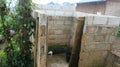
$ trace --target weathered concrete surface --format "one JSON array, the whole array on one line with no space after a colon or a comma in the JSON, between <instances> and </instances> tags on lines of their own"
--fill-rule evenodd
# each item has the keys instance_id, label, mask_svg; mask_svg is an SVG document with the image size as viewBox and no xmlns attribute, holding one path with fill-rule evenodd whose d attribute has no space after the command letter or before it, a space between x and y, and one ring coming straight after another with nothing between
<instances>
[{"instance_id":1,"label":"weathered concrete surface","mask_svg":"<svg viewBox=\"0 0 120 67\"><path fill-rule=\"evenodd\" d=\"M47 64L46 60L47 56L47 16L43 14L39 14L39 16L36 23L37 24L36 27L36 38L35 42L36 40L35 50L34 57L35 59L34 62L35 60L34 67L46 67L46 62Z\"/></svg>"},{"instance_id":2,"label":"weathered concrete surface","mask_svg":"<svg viewBox=\"0 0 120 67\"><path fill-rule=\"evenodd\" d=\"M120 53L116 51L111 51L113 52L109 52L105 63L106 63L105 67L120 67Z\"/></svg>"},{"instance_id":3,"label":"weathered concrete surface","mask_svg":"<svg viewBox=\"0 0 120 67\"><path fill-rule=\"evenodd\" d=\"M120 22L120 18L116 17L93 16L87 16L89 17L85 17L85 23L83 31L82 42L80 54L79 58L79 67L97 67L95 66L103 67L104 61L104 60L106 57L108 51L113 49L117 47L118 47L118 45L116 46L114 45L113 47L113 42L114 40L115 42L118 29ZM69 20L59 20L60 18L65 19L65 17L54 17L48 18L44 16L42 18L40 15L40 20L38 30L40 32L37 32L38 35L36 40L37 42L35 54L36 56L36 62L37 67L46 67L46 59L47 47L46 42L47 44L46 37L46 33L47 29L46 27L46 23L41 23L49 21L48 25L49 25L48 29L51 29L49 30L48 31L48 42L50 39L52 43L62 43L64 41L69 43L69 41L65 41L69 39L71 30L72 25L70 25L69 25L68 21L74 21L69 18L66 18ZM56 18L54 23L54 19L55 18ZM54 40L58 40L58 42L56 41ZM74 24L77 25L77 24L78 23ZM59 22L62 21L64 22ZM55 35L50 35L53 34ZM72 22L70 23L72 24ZM97 65L94 65L95 64Z\"/></svg>"},{"instance_id":4,"label":"weathered concrete surface","mask_svg":"<svg viewBox=\"0 0 120 67\"><path fill-rule=\"evenodd\" d=\"M79 57L80 53L79 55L81 48L80 49L81 45L81 42L83 33L84 23L85 18L84 17L80 17L77 21L78 22L76 31L75 35L74 44L72 50L72 55L70 61L69 67L78 67Z\"/></svg>"},{"instance_id":5,"label":"weathered concrete surface","mask_svg":"<svg viewBox=\"0 0 120 67\"><path fill-rule=\"evenodd\" d=\"M118 28L120 23L120 18L114 17L109 17L93 16L89 16L85 18L84 32L82 38L82 42L80 56L79 63L79 67L103 67L104 63L104 59L106 58L107 54L108 51L114 49L112 48L116 46L113 46L113 41L115 41L117 37Z\"/></svg>"},{"instance_id":6,"label":"weathered concrete surface","mask_svg":"<svg viewBox=\"0 0 120 67\"><path fill-rule=\"evenodd\" d=\"M106 57L105 63L105 67L120 67L120 38L116 38L118 39L114 41L112 47L112 51L109 51L108 55Z\"/></svg>"},{"instance_id":7,"label":"weathered concrete surface","mask_svg":"<svg viewBox=\"0 0 120 67\"><path fill-rule=\"evenodd\" d=\"M66 59L65 56L65 54L58 54L56 55L51 55L53 56L49 55L48 56L47 63L47 67L68 67L68 64L65 59Z\"/></svg>"},{"instance_id":8,"label":"weathered concrete surface","mask_svg":"<svg viewBox=\"0 0 120 67\"><path fill-rule=\"evenodd\" d=\"M48 24L48 43L51 44L59 43L60 44L68 44L70 42L71 34L71 30L73 26L74 21L73 20L74 18L73 17L61 16L48 16L48 20L47 18Z\"/></svg>"}]
</instances>

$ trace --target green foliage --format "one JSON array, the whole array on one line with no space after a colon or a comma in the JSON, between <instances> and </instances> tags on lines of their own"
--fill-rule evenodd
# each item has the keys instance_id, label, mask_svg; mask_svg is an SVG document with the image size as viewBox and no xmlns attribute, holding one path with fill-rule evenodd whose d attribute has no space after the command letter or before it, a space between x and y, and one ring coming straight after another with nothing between
<instances>
[{"instance_id":1,"label":"green foliage","mask_svg":"<svg viewBox=\"0 0 120 67\"><path fill-rule=\"evenodd\" d=\"M29 0L20 0L19 4L16 11L12 12L11 13L9 9L6 5L6 0L1 0L0 3L0 35L4 36L3 37L4 44L8 47L5 48L3 53L0 53L1 56L0 57L5 57L3 61L2 62L2 67L33 67L33 59L32 44L29 40L29 38L33 33L34 35L34 32L30 30L35 28L35 20L32 18L31 13L31 1ZM15 34L11 35L10 30L14 30L15 32Z\"/></svg>"},{"instance_id":2,"label":"green foliage","mask_svg":"<svg viewBox=\"0 0 120 67\"><path fill-rule=\"evenodd\" d=\"M0 52L0 57L1 59L5 59L6 57L6 56L5 52L1 51Z\"/></svg>"},{"instance_id":3,"label":"green foliage","mask_svg":"<svg viewBox=\"0 0 120 67\"><path fill-rule=\"evenodd\" d=\"M1 63L1 67L6 67L6 53L4 51L0 51L0 58L2 65Z\"/></svg>"},{"instance_id":4,"label":"green foliage","mask_svg":"<svg viewBox=\"0 0 120 67\"><path fill-rule=\"evenodd\" d=\"M120 26L118 29L118 34L117 34L119 38L120 36Z\"/></svg>"}]
</instances>

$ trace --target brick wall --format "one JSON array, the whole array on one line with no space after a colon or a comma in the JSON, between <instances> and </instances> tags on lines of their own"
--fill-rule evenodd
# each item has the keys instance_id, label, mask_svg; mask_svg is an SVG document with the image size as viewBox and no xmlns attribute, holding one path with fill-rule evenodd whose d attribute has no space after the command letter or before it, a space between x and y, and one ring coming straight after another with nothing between
<instances>
[{"instance_id":1,"label":"brick wall","mask_svg":"<svg viewBox=\"0 0 120 67\"><path fill-rule=\"evenodd\" d=\"M103 67L104 63L104 58L105 60L108 51L112 49L112 42L116 40L117 33L120 22L120 18L115 17L111 17L95 16L87 16L89 17L85 17L85 22L84 31L82 39L81 51L80 54L79 67Z\"/></svg>"},{"instance_id":2,"label":"brick wall","mask_svg":"<svg viewBox=\"0 0 120 67\"><path fill-rule=\"evenodd\" d=\"M108 0L105 2L106 1L100 2L94 2L82 3L78 3L76 9L78 11L88 13L97 14L97 12L101 12L101 14L106 15L116 16L120 16L120 7L119 9L120 4L120 0Z\"/></svg>"},{"instance_id":3,"label":"brick wall","mask_svg":"<svg viewBox=\"0 0 120 67\"><path fill-rule=\"evenodd\" d=\"M97 12L101 12L101 14L104 14L105 12L105 6L106 2L95 2L91 3L92 2L88 3L81 3L77 5L76 10L82 12L94 14L97 14Z\"/></svg>"},{"instance_id":4,"label":"brick wall","mask_svg":"<svg viewBox=\"0 0 120 67\"><path fill-rule=\"evenodd\" d=\"M71 36L71 30L73 26L74 21L72 20L75 18L71 17L59 16L48 16L48 43L51 44L59 43L60 44L69 44Z\"/></svg>"},{"instance_id":5,"label":"brick wall","mask_svg":"<svg viewBox=\"0 0 120 67\"><path fill-rule=\"evenodd\" d=\"M116 1L116 0L115 1L111 0L107 2L106 5L106 9L105 14L107 15L120 16L120 10L119 5L120 7L120 1Z\"/></svg>"}]
</instances>

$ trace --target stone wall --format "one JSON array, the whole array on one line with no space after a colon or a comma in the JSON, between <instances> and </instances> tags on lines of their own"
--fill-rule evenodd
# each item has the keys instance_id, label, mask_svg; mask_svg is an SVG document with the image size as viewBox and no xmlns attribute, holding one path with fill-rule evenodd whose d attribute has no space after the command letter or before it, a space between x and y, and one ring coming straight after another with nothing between
<instances>
[{"instance_id":1,"label":"stone wall","mask_svg":"<svg viewBox=\"0 0 120 67\"><path fill-rule=\"evenodd\" d=\"M115 39L116 40L118 28L120 23L120 18L114 17L97 16L87 16L89 17L85 17L85 22L84 31L82 39L81 51L80 54L79 67L103 67L105 58L106 58L107 52L112 49L112 43Z\"/></svg>"},{"instance_id":2,"label":"stone wall","mask_svg":"<svg viewBox=\"0 0 120 67\"><path fill-rule=\"evenodd\" d=\"M64 44L69 44L71 36L71 30L73 26L74 21L73 20L74 18L73 17L61 16L48 16L48 21L47 19L48 23L48 44L57 44L55 43Z\"/></svg>"}]
</instances>

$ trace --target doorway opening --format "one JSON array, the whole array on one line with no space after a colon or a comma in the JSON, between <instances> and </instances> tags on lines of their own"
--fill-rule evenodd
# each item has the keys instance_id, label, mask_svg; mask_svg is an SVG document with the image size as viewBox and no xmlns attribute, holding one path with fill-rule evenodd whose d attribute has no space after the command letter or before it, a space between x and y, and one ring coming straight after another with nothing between
<instances>
[{"instance_id":1,"label":"doorway opening","mask_svg":"<svg viewBox=\"0 0 120 67\"><path fill-rule=\"evenodd\" d=\"M41 15L39 18L37 30L38 30L37 35L39 35L35 38L38 38L35 54L36 59L35 59L37 67L62 67L60 66L65 67L78 67L79 57L81 45L82 34L83 32L84 23L84 19L83 17L79 18L70 17L62 16L51 16ZM41 34L46 34L42 36L41 35ZM44 29L41 28L44 27ZM42 33L45 32L47 33Z\"/></svg>"}]
</instances>

